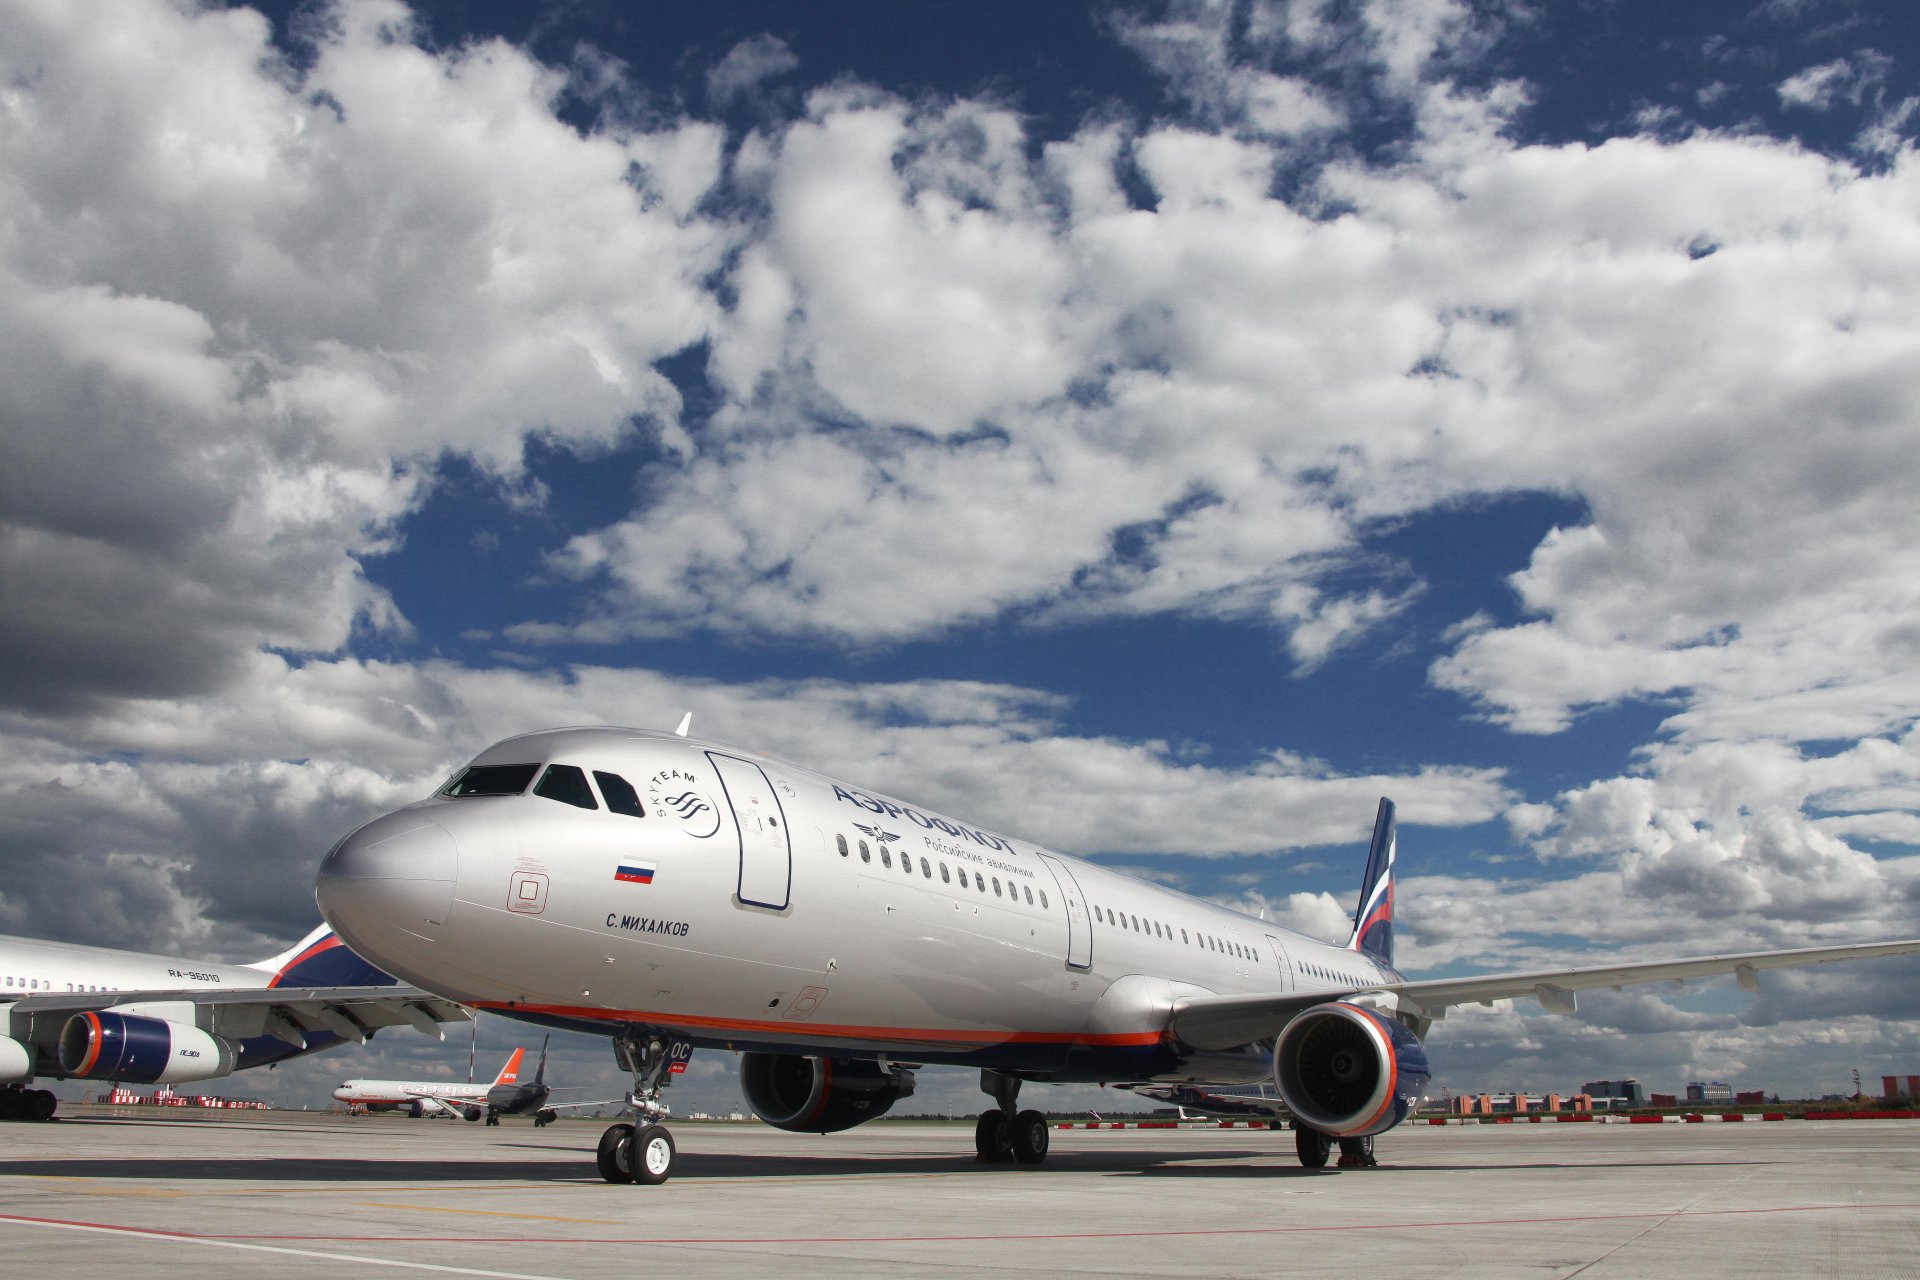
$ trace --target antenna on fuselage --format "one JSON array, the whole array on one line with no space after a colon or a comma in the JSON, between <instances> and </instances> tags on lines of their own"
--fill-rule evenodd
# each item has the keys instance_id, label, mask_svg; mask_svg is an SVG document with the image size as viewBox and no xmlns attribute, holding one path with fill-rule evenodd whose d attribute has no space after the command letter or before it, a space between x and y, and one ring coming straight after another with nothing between
<instances>
[{"instance_id":1,"label":"antenna on fuselage","mask_svg":"<svg viewBox=\"0 0 1920 1280\"><path fill-rule=\"evenodd\" d=\"M675 731L677 736L686 737L690 729L693 717L693 713L690 711L683 715L683 717Z\"/></svg>"}]
</instances>

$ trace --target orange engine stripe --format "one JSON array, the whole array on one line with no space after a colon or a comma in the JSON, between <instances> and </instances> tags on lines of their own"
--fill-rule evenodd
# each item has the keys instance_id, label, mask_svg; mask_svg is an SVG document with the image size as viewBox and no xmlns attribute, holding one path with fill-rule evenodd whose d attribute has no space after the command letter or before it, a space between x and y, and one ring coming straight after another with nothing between
<instances>
[{"instance_id":1,"label":"orange engine stripe","mask_svg":"<svg viewBox=\"0 0 1920 1280\"><path fill-rule=\"evenodd\" d=\"M87 1019L91 1030L88 1053L75 1074L85 1077L91 1073L98 1059L105 1038L101 1020L96 1012L88 1011L82 1015Z\"/></svg>"}]
</instances>

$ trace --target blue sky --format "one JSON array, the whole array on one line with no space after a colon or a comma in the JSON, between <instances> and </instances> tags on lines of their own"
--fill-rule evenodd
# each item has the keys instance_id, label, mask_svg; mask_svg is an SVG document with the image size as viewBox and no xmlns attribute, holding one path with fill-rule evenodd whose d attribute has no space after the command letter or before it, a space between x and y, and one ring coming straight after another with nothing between
<instances>
[{"instance_id":1,"label":"blue sky","mask_svg":"<svg viewBox=\"0 0 1920 1280\"><path fill-rule=\"evenodd\" d=\"M336 837L502 735L565 721L669 725L693 709L702 730L1329 935L1341 930L1377 795L1402 806L1402 967L1433 974L1900 936L1920 932L1920 175L1915 31L1892 6L1823 1L1512 6L1452 0L928 6L308 3L225 7L126 1L10 8L0 19L0 353L0 604L0 930L239 957L268 953L311 923L310 866ZM1562 1089L1596 1076L1727 1080L1799 1093L1920 1062L1912 965L1769 977L1761 995L1608 996L1566 1020L1515 1007L1473 1011L1434 1033L1443 1084ZM599 1050L574 1047L577 1074L606 1075ZM425 1041L381 1060L426 1068Z\"/></svg>"}]
</instances>

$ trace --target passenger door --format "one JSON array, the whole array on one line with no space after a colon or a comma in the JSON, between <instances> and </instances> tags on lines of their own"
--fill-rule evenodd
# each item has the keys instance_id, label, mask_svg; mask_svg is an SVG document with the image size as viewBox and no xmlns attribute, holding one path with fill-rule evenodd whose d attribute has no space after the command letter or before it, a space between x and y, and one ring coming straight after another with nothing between
<instances>
[{"instance_id":1,"label":"passenger door","mask_svg":"<svg viewBox=\"0 0 1920 1280\"><path fill-rule=\"evenodd\" d=\"M706 753L720 776L724 796L735 818L739 841L739 869L736 898L744 904L783 910L790 904L791 842L786 817L771 783L759 766L750 761L710 751Z\"/></svg>"},{"instance_id":2,"label":"passenger door","mask_svg":"<svg viewBox=\"0 0 1920 1280\"><path fill-rule=\"evenodd\" d=\"M1068 939L1066 963L1069 968L1088 969L1091 965L1091 930L1086 902L1070 869L1057 858L1041 852L1038 856L1052 873L1066 909L1068 928Z\"/></svg>"}]
</instances>

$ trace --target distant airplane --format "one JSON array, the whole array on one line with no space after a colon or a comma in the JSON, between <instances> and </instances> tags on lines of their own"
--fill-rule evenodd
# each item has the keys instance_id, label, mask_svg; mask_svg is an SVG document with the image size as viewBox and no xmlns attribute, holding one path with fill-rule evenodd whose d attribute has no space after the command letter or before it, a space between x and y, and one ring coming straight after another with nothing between
<instances>
[{"instance_id":1,"label":"distant airplane","mask_svg":"<svg viewBox=\"0 0 1920 1280\"><path fill-rule=\"evenodd\" d=\"M433 1110L470 1121L477 1121L488 1115L487 1106L492 1090L517 1088L518 1075L524 1056L524 1047L516 1047L496 1077L490 1082L418 1081L350 1079L334 1090L332 1095L336 1100L373 1111L404 1109L417 1118ZM489 1115L489 1124L498 1122Z\"/></svg>"},{"instance_id":2,"label":"distant airplane","mask_svg":"<svg viewBox=\"0 0 1920 1280\"><path fill-rule=\"evenodd\" d=\"M470 1017L459 1005L397 981L350 951L324 923L287 951L254 964L234 965L0 935L0 1119L50 1120L59 1101L50 1090L26 1088L38 1078L173 1084L208 1080L352 1041L362 1043L383 1026L407 1025L440 1039L440 1024Z\"/></svg>"},{"instance_id":3,"label":"distant airplane","mask_svg":"<svg viewBox=\"0 0 1920 1280\"><path fill-rule=\"evenodd\" d=\"M315 893L324 916L358 952L440 996L532 1023L610 1036L642 1124L615 1123L600 1138L597 1167L607 1181L665 1182L676 1154L659 1095L696 1046L740 1051L742 1091L761 1120L792 1132L833 1132L876 1118L914 1091L914 1067L929 1062L977 1067L993 1105L976 1122L975 1149L984 1161L1040 1162L1050 1133L1043 1113L1016 1107L1023 1082L1102 1082L1150 1093L1165 1085L1274 1086L1260 1113L1291 1117L1300 1162L1324 1167L1337 1140L1343 1163L1370 1163L1372 1141L1418 1107L1430 1078L1422 1037L1450 1006L1532 996L1553 1013L1572 1014L1578 990L1731 974L1752 991L1760 969L1920 952L1920 939L1410 982L1392 967L1395 806L1381 800L1351 935L1343 947L748 751L689 739L679 732L576 727L512 737L487 749L432 797L370 822L343 839L322 862ZM1231 1107L1248 1108L1262 1091L1235 1091Z\"/></svg>"},{"instance_id":4,"label":"distant airplane","mask_svg":"<svg viewBox=\"0 0 1920 1280\"><path fill-rule=\"evenodd\" d=\"M493 1082L485 1084L438 1081L348 1080L331 1095L337 1100L379 1111L405 1107L417 1118L431 1108L472 1122L484 1118L489 1126L498 1126L500 1117L533 1114L536 1128L550 1124L561 1110L625 1104L624 1100L569 1103L551 1103L552 1089L544 1081L548 1045L544 1040L534 1079L528 1083L518 1080L525 1049L517 1047Z\"/></svg>"}]
</instances>

